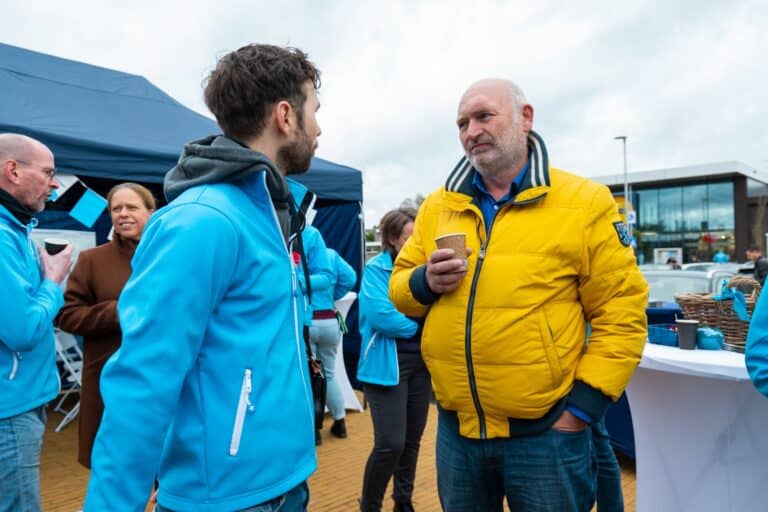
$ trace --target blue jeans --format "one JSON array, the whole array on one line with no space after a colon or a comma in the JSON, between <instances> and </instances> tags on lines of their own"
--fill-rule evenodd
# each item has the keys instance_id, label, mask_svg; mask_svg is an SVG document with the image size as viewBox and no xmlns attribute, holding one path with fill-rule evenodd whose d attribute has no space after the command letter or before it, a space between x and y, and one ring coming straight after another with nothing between
<instances>
[{"instance_id":1,"label":"blue jeans","mask_svg":"<svg viewBox=\"0 0 768 512\"><path fill-rule=\"evenodd\" d=\"M315 356L322 362L327 384L327 406L334 420L345 418L345 409L344 400L340 385L335 377L335 362L341 339L338 320L334 318L314 320L310 332L311 348Z\"/></svg>"},{"instance_id":2,"label":"blue jeans","mask_svg":"<svg viewBox=\"0 0 768 512\"><path fill-rule=\"evenodd\" d=\"M595 482L592 459L592 437L590 428L572 434L549 429L539 434L517 437L483 440L464 438L459 435L457 415L440 409L439 415L436 458L437 462L438 492L444 512L502 512L505 496L510 510L517 512L589 512L594 502Z\"/></svg>"},{"instance_id":3,"label":"blue jeans","mask_svg":"<svg viewBox=\"0 0 768 512\"><path fill-rule=\"evenodd\" d=\"M37 512L41 511L40 488L40 457L43 434L45 429L46 417L44 406L40 406L29 411L9 418L0 419L0 512Z\"/></svg>"},{"instance_id":4,"label":"blue jeans","mask_svg":"<svg viewBox=\"0 0 768 512\"><path fill-rule=\"evenodd\" d=\"M596 467L597 482L596 487L596 495L598 512L624 512L623 493L621 482L621 471L610 441L610 437L605 426L604 418L592 424L592 431L594 446L593 456Z\"/></svg>"},{"instance_id":5,"label":"blue jeans","mask_svg":"<svg viewBox=\"0 0 768 512\"><path fill-rule=\"evenodd\" d=\"M243 509L238 512L306 512L309 499L309 489L307 483L303 482L283 495L264 503ZM156 512L174 512L158 504L156 508Z\"/></svg>"}]
</instances>

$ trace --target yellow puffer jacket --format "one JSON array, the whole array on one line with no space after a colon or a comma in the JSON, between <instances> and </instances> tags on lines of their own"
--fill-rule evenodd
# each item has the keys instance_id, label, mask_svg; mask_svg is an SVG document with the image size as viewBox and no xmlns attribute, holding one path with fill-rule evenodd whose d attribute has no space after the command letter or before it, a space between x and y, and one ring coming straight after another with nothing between
<instances>
[{"instance_id":1,"label":"yellow puffer jacket","mask_svg":"<svg viewBox=\"0 0 768 512\"><path fill-rule=\"evenodd\" d=\"M572 405L596 418L602 417L606 407L620 396L640 359L646 336L647 285L638 268L614 199L606 187L562 171L549 168L543 142L535 133L529 135L530 167L518 195L498 211L488 238L480 209L474 201L472 178L476 171L463 159L443 187L430 195L419 210L413 235L398 255L390 284L390 296L397 309L409 316L427 316L422 341L422 352L431 374L436 396L442 407L457 414L462 436L483 439L530 433L548 428L567 405ZM466 233L471 253L466 277L455 291L438 297L426 287L425 262L436 248L435 237L454 232ZM586 344L588 323L592 329Z\"/></svg>"}]
</instances>

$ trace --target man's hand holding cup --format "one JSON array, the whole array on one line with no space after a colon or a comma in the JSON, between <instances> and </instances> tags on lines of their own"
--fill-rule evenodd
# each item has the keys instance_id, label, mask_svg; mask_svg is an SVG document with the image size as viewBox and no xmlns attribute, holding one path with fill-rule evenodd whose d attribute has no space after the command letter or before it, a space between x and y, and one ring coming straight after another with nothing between
<instances>
[{"instance_id":1,"label":"man's hand holding cup","mask_svg":"<svg viewBox=\"0 0 768 512\"><path fill-rule=\"evenodd\" d=\"M45 239L45 251L40 251L40 258L41 264L45 278L52 280L58 284L62 283L68 274L71 267L73 247L66 240L58 239Z\"/></svg>"},{"instance_id":2,"label":"man's hand holding cup","mask_svg":"<svg viewBox=\"0 0 768 512\"><path fill-rule=\"evenodd\" d=\"M467 272L467 258L472 250L466 246L466 238L463 233L447 234L435 239L438 249L431 254L427 263L426 277L428 286L433 292L441 294L448 293L456 289Z\"/></svg>"}]
</instances>

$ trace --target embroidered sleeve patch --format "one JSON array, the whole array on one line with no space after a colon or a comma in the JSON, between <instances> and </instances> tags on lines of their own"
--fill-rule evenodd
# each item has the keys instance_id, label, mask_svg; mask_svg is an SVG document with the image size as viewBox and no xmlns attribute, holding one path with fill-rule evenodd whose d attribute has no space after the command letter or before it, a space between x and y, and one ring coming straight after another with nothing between
<instances>
[{"instance_id":1,"label":"embroidered sleeve patch","mask_svg":"<svg viewBox=\"0 0 768 512\"><path fill-rule=\"evenodd\" d=\"M630 247L631 239L627 225L625 223L618 221L620 222L614 222L613 225L617 233L620 243L625 246Z\"/></svg>"}]
</instances>

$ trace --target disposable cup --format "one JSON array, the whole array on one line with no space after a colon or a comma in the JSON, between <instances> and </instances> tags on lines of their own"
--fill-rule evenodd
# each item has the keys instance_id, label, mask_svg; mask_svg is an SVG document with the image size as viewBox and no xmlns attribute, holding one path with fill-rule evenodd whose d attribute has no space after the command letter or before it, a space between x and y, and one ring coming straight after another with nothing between
<instances>
[{"instance_id":1,"label":"disposable cup","mask_svg":"<svg viewBox=\"0 0 768 512\"><path fill-rule=\"evenodd\" d=\"M697 331L699 324L699 320L692 320L678 319L676 322L678 333L678 344L679 348L688 350L696 348L696 343Z\"/></svg>"},{"instance_id":2,"label":"disposable cup","mask_svg":"<svg viewBox=\"0 0 768 512\"><path fill-rule=\"evenodd\" d=\"M55 238L47 238L44 240L45 248L46 252L51 255L54 255L64 250L69 243L67 240Z\"/></svg>"},{"instance_id":3,"label":"disposable cup","mask_svg":"<svg viewBox=\"0 0 768 512\"><path fill-rule=\"evenodd\" d=\"M454 249L455 257L461 259L467 259L466 236L464 233L452 233L440 236L435 239L436 244L439 249Z\"/></svg>"}]
</instances>

